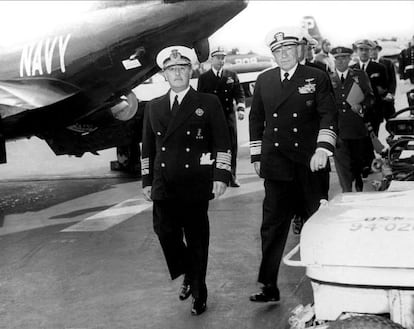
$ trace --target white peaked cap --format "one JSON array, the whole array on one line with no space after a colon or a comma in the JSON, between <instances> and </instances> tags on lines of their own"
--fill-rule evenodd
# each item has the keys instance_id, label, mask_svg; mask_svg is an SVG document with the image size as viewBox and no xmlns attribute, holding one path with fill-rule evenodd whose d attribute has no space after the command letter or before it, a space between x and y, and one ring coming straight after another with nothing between
<instances>
[{"instance_id":1,"label":"white peaked cap","mask_svg":"<svg viewBox=\"0 0 414 329\"><path fill-rule=\"evenodd\" d=\"M159 52L156 58L157 65L162 69L165 69L171 66L176 65L190 65L196 61L197 57L194 50L184 46L170 46L165 48Z\"/></svg>"},{"instance_id":2,"label":"white peaked cap","mask_svg":"<svg viewBox=\"0 0 414 329\"><path fill-rule=\"evenodd\" d=\"M281 26L283 27L278 27L271 30L267 35L265 39L266 44L270 47L271 51L273 51L278 48L284 45L291 44L299 44L305 41L308 43L311 39L315 40L301 27L289 26Z\"/></svg>"}]
</instances>

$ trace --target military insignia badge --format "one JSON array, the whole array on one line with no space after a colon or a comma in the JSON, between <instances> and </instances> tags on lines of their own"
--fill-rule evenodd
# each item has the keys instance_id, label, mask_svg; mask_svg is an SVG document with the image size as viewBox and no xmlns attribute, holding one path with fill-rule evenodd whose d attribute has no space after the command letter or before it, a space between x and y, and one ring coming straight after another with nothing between
<instances>
[{"instance_id":1,"label":"military insignia badge","mask_svg":"<svg viewBox=\"0 0 414 329\"><path fill-rule=\"evenodd\" d=\"M197 110L196 108L195 114L200 117L203 116L204 112L204 110L200 108L198 108Z\"/></svg>"},{"instance_id":2,"label":"military insignia badge","mask_svg":"<svg viewBox=\"0 0 414 329\"><path fill-rule=\"evenodd\" d=\"M175 59L176 60L180 59L181 56L177 49L173 49L171 52L170 57L171 60Z\"/></svg>"},{"instance_id":3,"label":"military insignia badge","mask_svg":"<svg viewBox=\"0 0 414 329\"><path fill-rule=\"evenodd\" d=\"M198 128L197 131L196 139L203 139L204 137L202 134L202 129L200 128Z\"/></svg>"},{"instance_id":4,"label":"military insignia badge","mask_svg":"<svg viewBox=\"0 0 414 329\"><path fill-rule=\"evenodd\" d=\"M298 92L301 94L307 94L314 93L316 89L316 84L311 82L315 79L313 78L309 78L311 79L306 79L305 82L306 82L304 86L298 87Z\"/></svg>"},{"instance_id":5,"label":"military insignia badge","mask_svg":"<svg viewBox=\"0 0 414 329\"><path fill-rule=\"evenodd\" d=\"M374 73L370 75L370 78L376 78L380 77L380 74L378 73Z\"/></svg>"},{"instance_id":6,"label":"military insignia badge","mask_svg":"<svg viewBox=\"0 0 414 329\"><path fill-rule=\"evenodd\" d=\"M211 165L216 160L212 159L211 158L211 153L209 152L207 153L202 153L200 160L200 165Z\"/></svg>"},{"instance_id":7,"label":"military insignia badge","mask_svg":"<svg viewBox=\"0 0 414 329\"><path fill-rule=\"evenodd\" d=\"M283 40L284 38L284 33L282 32L277 32L274 36L275 40L278 41L278 42Z\"/></svg>"}]
</instances>

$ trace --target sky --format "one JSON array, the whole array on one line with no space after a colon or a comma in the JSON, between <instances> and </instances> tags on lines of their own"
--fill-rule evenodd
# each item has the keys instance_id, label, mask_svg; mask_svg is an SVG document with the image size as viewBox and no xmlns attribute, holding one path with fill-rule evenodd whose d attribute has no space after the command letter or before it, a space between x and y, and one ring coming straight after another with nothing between
<instances>
[{"instance_id":1,"label":"sky","mask_svg":"<svg viewBox=\"0 0 414 329\"><path fill-rule=\"evenodd\" d=\"M356 40L363 38L396 37L405 39L407 42L414 34L414 1L268 1L250 0L246 9L230 21L209 39L212 47L222 45L228 49L236 47L244 51L252 50L264 52L268 51L264 41L266 34L274 28L279 26L296 25L301 26L302 16L314 16L322 36L328 38L334 46L338 45L349 46Z\"/></svg>"}]
</instances>

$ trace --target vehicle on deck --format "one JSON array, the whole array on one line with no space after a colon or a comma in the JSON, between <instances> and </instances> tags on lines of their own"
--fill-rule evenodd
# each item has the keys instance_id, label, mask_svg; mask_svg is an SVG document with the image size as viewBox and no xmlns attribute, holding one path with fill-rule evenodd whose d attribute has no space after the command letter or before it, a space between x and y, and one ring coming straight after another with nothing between
<instances>
[{"instance_id":1,"label":"vehicle on deck","mask_svg":"<svg viewBox=\"0 0 414 329\"><path fill-rule=\"evenodd\" d=\"M414 246L414 119L412 106L397 112L394 117L387 122L386 128L390 134L387 140L389 147L383 154L383 158L374 161L373 167L381 178L376 185L378 191L340 194L317 211L305 224L301 233L300 244L285 256L284 261L287 265L306 267L306 274L311 282L314 298L313 305L300 305L293 310L289 322L291 329L315 328L360 328L370 329L403 328L414 329L414 258L412 254ZM294 255L300 250L300 260L293 260Z\"/></svg>"}]
</instances>

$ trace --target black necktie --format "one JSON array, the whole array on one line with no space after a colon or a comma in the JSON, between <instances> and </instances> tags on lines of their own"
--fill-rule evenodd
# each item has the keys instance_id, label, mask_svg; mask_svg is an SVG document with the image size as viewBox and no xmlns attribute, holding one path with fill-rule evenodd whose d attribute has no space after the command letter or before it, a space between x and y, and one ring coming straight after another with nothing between
<instances>
[{"instance_id":1,"label":"black necktie","mask_svg":"<svg viewBox=\"0 0 414 329\"><path fill-rule=\"evenodd\" d=\"M220 79L220 73L221 72L217 71L217 78Z\"/></svg>"},{"instance_id":2,"label":"black necktie","mask_svg":"<svg viewBox=\"0 0 414 329\"><path fill-rule=\"evenodd\" d=\"M340 79L342 83L343 84L345 80L344 74L341 74L341 78Z\"/></svg>"},{"instance_id":3,"label":"black necktie","mask_svg":"<svg viewBox=\"0 0 414 329\"><path fill-rule=\"evenodd\" d=\"M175 116L177 113L179 108L178 95L176 95L174 101L173 105L171 109L172 116Z\"/></svg>"},{"instance_id":4,"label":"black necktie","mask_svg":"<svg viewBox=\"0 0 414 329\"><path fill-rule=\"evenodd\" d=\"M284 78L282 82L282 87L284 87L288 84L289 80L288 81L289 73L287 72L284 73Z\"/></svg>"},{"instance_id":5,"label":"black necktie","mask_svg":"<svg viewBox=\"0 0 414 329\"><path fill-rule=\"evenodd\" d=\"M362 64L362 70L365 71L365 64Z\"/></svg>"}]
</instances>

